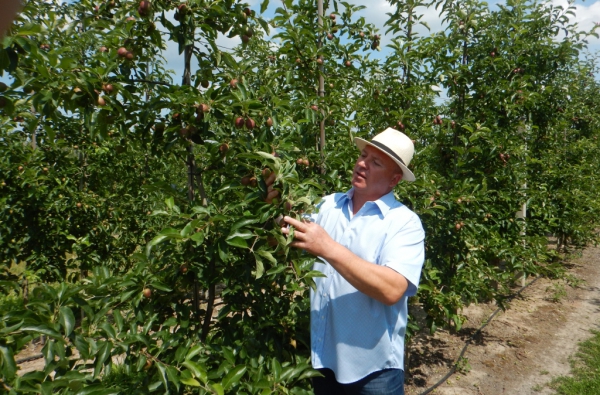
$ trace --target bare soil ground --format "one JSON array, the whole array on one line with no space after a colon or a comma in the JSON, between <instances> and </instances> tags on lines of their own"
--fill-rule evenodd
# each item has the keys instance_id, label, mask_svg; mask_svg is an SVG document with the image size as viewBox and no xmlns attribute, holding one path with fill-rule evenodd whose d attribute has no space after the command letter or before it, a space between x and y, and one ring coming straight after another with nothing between
<instances>
[{"instance_id":1,"label":"bare soil ground","mask_svg":"<svg viewBox=\"0 0 600 395\"><path fill-rule=\"evenodd\" d=\"M440 329L432 336L425 331L417 335L410 349L409 372L406 385L406 395L421 395L446 375L455 362L466 342L471 339L459 372L455 373L430 393L440 395L538 394L542 395L555 393L545 385L554 377L569 374L570 369L569 358L576 353L578 343L592 336L590 330L600 330L600 247L589 247L579 256L569 260L569 273L581 281L578 287L573 288L563 280L538 279L511 302L508 310L498 313L481 332L478 336L474 336L482 325L497 308L494 304L469 306L463 313L468 319L464 326L456 335ZM30 371L43 369L43 359L35 359L19 364L20 374ZM18 355L17 359L39 356L41 344L33 344ZM526 284L535 279L528 278Z\"/></svg>"},{"instance_id":2,"label":"bare soil ground","mask_svg":"<svg viewBox=\"0 0 600 395\"><path fill-rule=\"evenodd\" d=\"M600 247L590 247L568 261L569 273L580 280L578 288L569 286L565 280L552 280L541 278L525 289L511 302L508 310L498 313L477 336L477 331L497 308L494 304L469 306L464 312L468 320L460 331L454 335L440 329L433 336L425 332L418 335L411 347L409 373L406 388L407 395L423 394L447 374L455 362L468 339L472 339L460 364L461 369L429 393L438 395L541 394L555 394L547 385L554 377L569 374L570 370L569 358L576 353L578 343L592 336L590 330L600 330ZM533 281L530 277L525 283Z\"/></svg>"}]
</instances>

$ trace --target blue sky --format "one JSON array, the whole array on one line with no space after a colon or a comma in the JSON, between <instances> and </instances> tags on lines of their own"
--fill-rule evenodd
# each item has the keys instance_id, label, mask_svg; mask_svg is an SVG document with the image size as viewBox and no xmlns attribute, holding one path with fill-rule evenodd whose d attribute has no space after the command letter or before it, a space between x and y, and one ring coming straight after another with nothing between
<instances>
[{"instance_id":1,"label":"blue sky","mask_svg":"<svg viewBox=\"0 0 600 395\"><path fill-rule=\"evenodd\" d=\"M373 24L379 29L381 33L385 32L384 24L387 19L387 13L393 10L387 1L383 0L354 0L352 4L361 4L367 7L359 13L358 16L364 16L366 21ZM584 1L578 0L575 2L576 10L576 16L572 21L577 22L582 30L587 30L591 29L595 22L600 22L600 0L592 1ZM170 45L165 56L168 61L168 68L175 72L175 82L179 79L182 74L183 66L183 57L179 55L175 44ZM427 22L432 32L441 30L441 24L437 9L423 9L423 21ZM232 48L241 42L239 37L229 38L222 36L216 41L222 48ZM281 4L281 0L270 0L269 8L265 13L266 20L273 15L273 10ZM391 36L383 36L381 40L381 51L380 56L384 56L387 51L385 47L390 43ZM247 0L253 10L260 10L261 0ZM593 50L600 50L600 40L593 38L590 42L590 48ZM561 5L566 8L568 5L568 0L553 0L552 3L556 5ZM499 1L491 0L487 3L489 3L492 10ZM428 31L423 27L420 33L426 35Z\"/></svg>"}]
</instances>

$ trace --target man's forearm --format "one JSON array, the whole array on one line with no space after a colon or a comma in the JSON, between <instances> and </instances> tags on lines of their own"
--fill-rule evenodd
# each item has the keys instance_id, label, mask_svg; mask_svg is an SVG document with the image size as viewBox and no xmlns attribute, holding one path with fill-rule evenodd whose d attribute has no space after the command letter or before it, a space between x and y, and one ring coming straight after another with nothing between
<instances>
[{"instance_id":1,"label":"man's forearm","mask_svg":"<svg viewBox=\"0 0 600 395\"><path fill-rule=\"evenodd\" d=\"M387 305L395 304L404 294L408 287L408 282L404 276L389 267L378 265L364 260L342 245L332 240L328 247L321 256L324 259L344 278L359 291Z\"/></svg>"}]
</instances>

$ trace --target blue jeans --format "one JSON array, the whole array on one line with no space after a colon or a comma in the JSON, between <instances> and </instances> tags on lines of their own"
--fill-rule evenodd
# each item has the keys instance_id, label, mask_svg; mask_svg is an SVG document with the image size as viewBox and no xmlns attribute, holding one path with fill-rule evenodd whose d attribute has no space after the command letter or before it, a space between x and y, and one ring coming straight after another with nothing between
<instances>
[{"instance_id":1,"label":"blue jeans","mask_svg":"<svg viewBox=\"0 0 600 395\"><path fill-rule=\"evenodd\" d=\"M387 369L375 372L356 382L348 384L342 384L336 381L334 372L329 369L317 369L325 377L316 377L312 379L313 387L315 395L404 395L404 372L400 369Z\"/></svg>"}]
</instances>

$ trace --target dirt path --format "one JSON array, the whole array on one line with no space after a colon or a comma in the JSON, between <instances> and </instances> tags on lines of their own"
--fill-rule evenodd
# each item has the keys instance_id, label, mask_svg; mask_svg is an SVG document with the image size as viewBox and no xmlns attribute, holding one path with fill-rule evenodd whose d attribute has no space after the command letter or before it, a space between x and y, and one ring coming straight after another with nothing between
<instances>
[{"instance_id":1,"label":"dirt path","mask_svg":"<svg viewBox=\"0 0 600 395\"><path fill-rule=\"evenodd\" d=\"M600 248L589 247L578 257L570 260L569 273L581 281L578 288L570 287L565 280L540 279L527 288L511 302L509 310L499 313L468 346L462 366L462 373L456 373L431 393L440 395L539 394L554 394L546 385L554 377L568 374L570 370L569 357L576 352L578 343L590 337L592 329L600 330ZM451 335L445 331L439 331L432 336L425 334L418 336L411 354L411 367L412 377L407 381L406 395L416 395L422 393L443 378L460 353L465 343L496 309L493 305L470 306L464 313L469 320L457 335Z\"/></svg>"}]
</instances>

